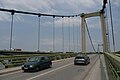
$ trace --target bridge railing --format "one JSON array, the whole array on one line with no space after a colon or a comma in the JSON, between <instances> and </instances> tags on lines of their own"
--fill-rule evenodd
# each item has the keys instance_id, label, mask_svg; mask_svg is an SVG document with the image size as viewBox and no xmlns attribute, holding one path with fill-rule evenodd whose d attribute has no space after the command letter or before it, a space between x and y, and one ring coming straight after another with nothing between
<instances>
[{"instance_id":1,"label":"bridge railing","mask_svg":"<svg viewBox=\"0 0 120 80\"><path fill-rule=\"evenodd\" d=\"M23 63L27 61L27 59L33 56L47 56L51 57L52 60L56 60L68 58L73 57L77 54L72 53L60 54L62 53L56 54L58 53L50 53L48 54L30 54L24 55L26 54L22 55L11 55L7 56L9 55L5 56L0 56L0 63L2 63L5 67L5 68L19 66L23 64Z\"/></svg>"},{"instance_id":2,"label":"bridge railing","mask_svg":"<svg viewBox=\"0 0 120 80\"><path fill-rule=\"evenodd\" d=\"M105 59L108 73L109 79L110 80L120 80L120 57L118 53L117 55L114 53L105 53L104 56L105 54Z\"/></svg>"}]
</instances>

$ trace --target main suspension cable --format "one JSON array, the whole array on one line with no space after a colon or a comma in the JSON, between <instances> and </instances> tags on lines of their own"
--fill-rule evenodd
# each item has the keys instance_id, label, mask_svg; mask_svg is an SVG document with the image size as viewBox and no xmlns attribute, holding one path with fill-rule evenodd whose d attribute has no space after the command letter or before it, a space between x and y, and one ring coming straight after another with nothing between
<instances>
[{"instance_id":1,"label":"main suspension cable","mask_svg":"<svg viewBox=\"0 0 120 80\"><path fill-rule=\"evenodd\" d=\"M109 4L110 14L111 25L112 31L112 35L113 43L114 53L115 51L115 43L114 30L113 23L112 12L111 5L111 1L109 0Z\"/></svg>"},{"instance_id":2,"label":"main suspension cable","mask_svg":"<svg viewBox=\"0 0 120 80\"><path fill-rule=\"evenodd\" d=\"M21 11L12 9L8 9L0 8L0 11L9 12L19 13L24 14L37 15L45 16L49 16L54 17L52 16L59 17L69 17L76 16L80 16L80 14L74 15L59 15L47 14L40 13L32 12Z\"/></svg>"},{"instance_id":3,"label":"main suspension cable","mask_svg":"<svg viewBox=\"0 0 120 80\"><path fill-rule=\"evenodd\" d=\"M88 26L86 22L86 21L85 19L85 23L88 34L92 47L94 51L95 53L96 51L92 41L91 37Z\"/></svg>"}]
</instances>

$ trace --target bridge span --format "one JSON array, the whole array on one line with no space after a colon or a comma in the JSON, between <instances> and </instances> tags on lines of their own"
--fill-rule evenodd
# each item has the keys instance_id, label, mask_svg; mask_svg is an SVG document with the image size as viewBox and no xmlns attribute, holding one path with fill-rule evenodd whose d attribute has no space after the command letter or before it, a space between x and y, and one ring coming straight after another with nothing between
<instances>
[{"instance_id":1,"label":"bridge span","mask_svg":"<svg viewBox=\"0 0 120 80\"><path fill-rule=\"evenodd\" d=\"M75 65L73 64L74 58L74 57L61 60L59 60L53 61L53 65L52 68L47 69L36 72L23 72L21 69L21 67L11 68L0 70L0 80L109 80L108 78L107 71L105 63L105 60L103 54L93 54L88 56L90 56L90 64L86 65Z\"/></svg>"},{"instance_id":2,"label":"bridge span","mask_svg":"<svg viewBox=\"0 0 120 80\"><path fill-rule=\"evenodd\" d=\"M118 41L119 43L119 35L116 34L117 38L115 38L114 33L114 27L113 23L111 5L110 0L107 3L107 0L103 0L103 4L102 9L99 10L95 12L89 13L85 13L70 15L63 15L47 14L31 12L15 10L13 9L0 8L0 12L10 13L11 18L10 31L9 39L7 40L8 46L4 47L4 45L0 45L5 48L0 49L0 62L4 67L5 68L0 70L0 80L120 80L120 51L116 52L115 51L115 39L117 39L118 37ZM27 40L28 36L28 34L27 36L26 41L35 38L37 38L32 41L35 41L36 45L34 45L34 46L35 50L33 52L21 51L13 51L15 45L12 45L18 43L17 47L18 46L24 42L22 39L21 43L17 42L17 39L19 39L17 35L16 40L14 40L15 34L16 33L13 34L15 26L14 19L15 21L16 14L18 15L22 14L29 15L33 15L38 18L38 25L36 29L37 35L35 34L36 37L29 36L31 38ZM52 68L41 70L37 72L24 72L21 70L21 66L29 57L34 56L45 56L43 55L51 57L52 61L53 59L53 64ZM96 51L90 33L86 20L86 18L92 17L96 17L94 16L99 16L100 18L102 34L102 40L99 44L98 42L98 51ZM93 49L94 53L90 54L88 54L90 57L90 64L86 65L74 65L73 61L76 54L81 52L85 54L87 54L87 53L86 47L90 47L86 45L87 41L86 40L86 31L88 34L88 36ZM115 23L115 27L119 27L118 23L119 19L119 15L114 18L116 19ZM46 24L47 19L48 19L47 28L49 29L48 31L52 34L50 34L45 30ZM112 8L117 10L115 11L119 14L119 10L120 8L116 9L117 7ZM109 13L107 13L108 6L105 4L109 3ZM56 51L56 45L61 45L61 50L59 46ZM50 20L47 18L45 20L44 17L52 17ZM32 23L30 21L34 18L31 18L31 20L28 20L28 24ZM16 26L18 26L22 27L21 23L20 23ZM6 39L2 39L3 43L7 43L4 40ZM51 38L47 39L44 35L48 35L46 36ZM102 50L99 49L99 46L102 46ZM33 46L33 45L25 44L29 46L27 47ZM56 53L58 49L61 52ZM4 34L0 35L4 38ZM50 42L46 46L46 42ZM55 33L59 33L60 32L59 36ZM81 36L81 44L80 41L80 34ZM116 2L117 6L120 4ZM35 28L35 24L32 24L34 27ZM80 26L81 28L81 35L80 32ZM60 28L56 27L56 26L60 26ZM108 31L110 27L111 31ZM66 32L69 35L65 35ZM41 52L44 51L44 48L46 52ZM23 34L21 38L23 39ZM119 34L119 30L118 29L118 34ZM119 46L116 47L119 49ZM81 20L79 19L81 16ZM58 38L56 41L56 37ZM112 43L111 41L110 39L112 39ZM56 29L54 28L57 28L57 32ZM50 53L47 52L50 51ZM109 20L106 19L111 19ZM110 23L107 22L112 22ZM96 41L95 44L96 46Z\"/></svg>"}]
</instances>

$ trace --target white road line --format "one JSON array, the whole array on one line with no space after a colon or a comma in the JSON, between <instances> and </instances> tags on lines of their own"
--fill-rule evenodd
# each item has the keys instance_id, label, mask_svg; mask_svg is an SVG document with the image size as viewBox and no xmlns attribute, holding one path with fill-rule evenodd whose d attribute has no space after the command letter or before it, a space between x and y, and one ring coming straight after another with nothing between
<instances>
[{"instance_id":1,"label":"white road line","mask_svg":"<svg viewBox=\"0 0 120 80\"><path fill-rule=\"evenodd\" d=\"M22 70L18 71L10 73L0 75L1 77L10 75L20 73L18 72L22 72Z\"/></svg>"},{"instance_id":2,"label":"white road line","mask_svg":"<svg viewBox=\"0 0 120 80\"><path fill-rule=\"evenodd\" d=\"M21 70L19 71L17 71L13 72L0 75L0 77L2 77L14 74L21 72L23 71ZM52 61L52 63L55 63L61 61L72 59L73 58L66 58L68 59L64 59Z\"/></svg>"},{"instance_id":3,"label":"white road line","mask_svg":"<svg viewBox=\"0 0 120 80\"><path fill-rule=\"evenodd\" d=\"M57 68L53 70L49 71L39 75L26 79L27 80L31 80L36 78L47 74L58 70L68 66L74 64L72 63L65 65Z\"/></svg>"}]
</instances>

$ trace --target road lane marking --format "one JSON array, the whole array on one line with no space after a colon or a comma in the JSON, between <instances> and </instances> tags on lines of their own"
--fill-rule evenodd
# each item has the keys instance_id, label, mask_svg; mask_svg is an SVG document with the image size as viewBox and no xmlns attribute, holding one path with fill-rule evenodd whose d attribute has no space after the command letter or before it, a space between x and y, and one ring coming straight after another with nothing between
<instances>
[{"instance_id":1,"label":"road lane marking","mask_svg":"<svg viewBox=\"0 0 120 80\"><path fill-rule=\"evenodd\" d=\"M85 72L87 72L87 73L83 75L82 80L89 80L87 79L86 79L88 75L91 71L92 69L96 64L96 63L99 59L98 55L97 55L93 63L89 66Z\"/></svg>"},{"instance_id":2,"label":"road lane marking","mask_svg":"<svg viewBox=\"0 0 120 80\"><path fill-rule=\"evenodd\" d=\"M2 77L15 74L23 71L20 69L18 70L7 72L4 74L0 74L0 77ZM70 60L68 59L73 59L73 57L71 58L64 59L52 61L52 63L56 63L61 61Z\"/></svg>"},{"instance_id":3,"label":"road lane marking","mask_svg":"<svg viewBox=\"0 0 120 80\"><path fill-rule=\"evenodd\" d=\"M15 74L22 72L22 70L21 70L19 71L18 71L10 73L0 75L2 77L10 75Z\"/></svg>"},{"instance_id":4,"label":"road lane marking","mask_svg":"<svg viewBox=\"0 0 120 80\"><path fill-rule=\"evenodd\" d=\"M39 75L26 79L27 80L31 80L39 77L47 74L61 69L68 66L74 64L72 63L65 65L57 68L53 70L49 71Z\"/></svg>"}]
</instances>

